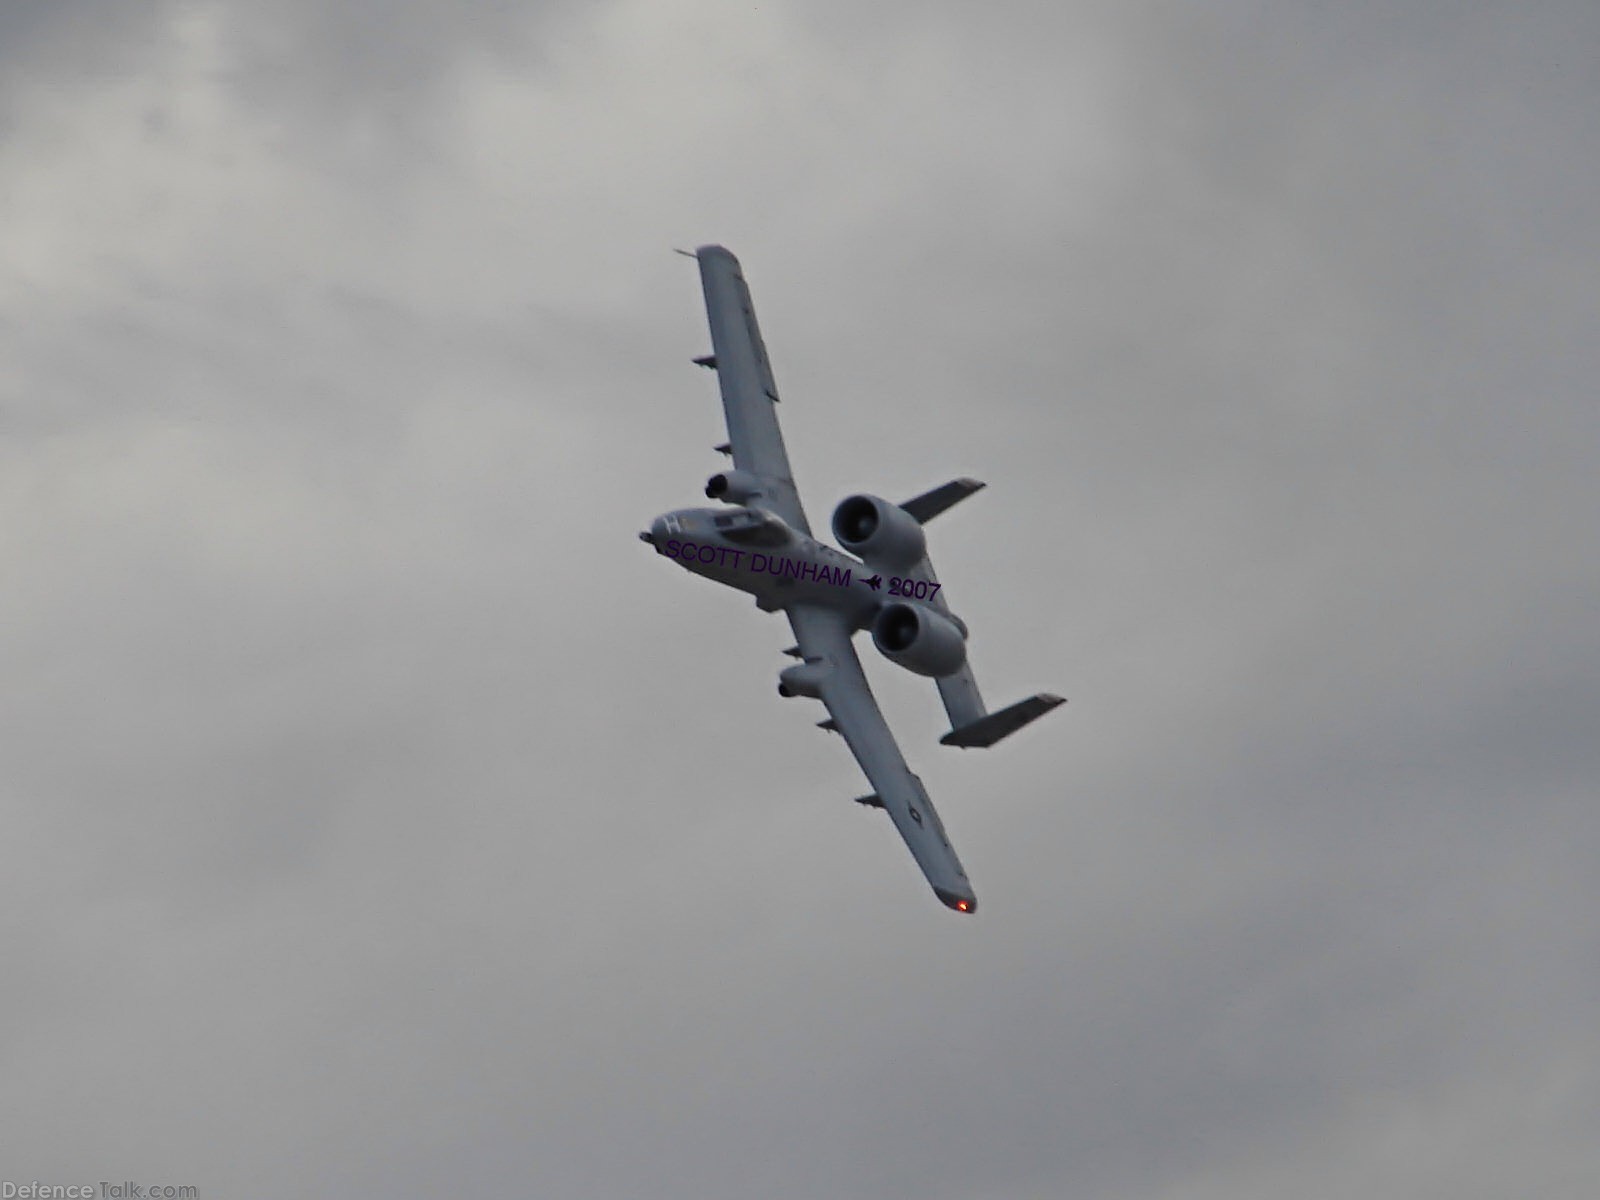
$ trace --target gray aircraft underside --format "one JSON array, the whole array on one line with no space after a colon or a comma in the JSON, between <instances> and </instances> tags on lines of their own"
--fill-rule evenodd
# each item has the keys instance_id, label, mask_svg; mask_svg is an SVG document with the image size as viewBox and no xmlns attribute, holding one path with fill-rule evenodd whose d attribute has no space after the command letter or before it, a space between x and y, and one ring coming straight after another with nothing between
<instances>
[{"instance_id":1,"label":"gray aircraft underside","mask_svg":"<svg viewBox=\"0 0 1600 1200\"><path fill-rule=\"evenodd\" d=\"M940 741L960 747L987 747L1063 702L1045 692L989 714L966 659L967 627L951 610L929 560L922 525L985 485L960 478L898 505L867 494L848 497L834 510L833 533L848 555L813 539L795 486L774 407L779 397L747 285L736 257L720 245L696 250L714 351L694 361L717 372L730 439L716 449L732 456L733 467L710 478L705 493L724 507L679 509L656 518L641 539L696 574L752 594L760 609L786 613L798 643L785 653L800 660L779 673L779 694L820 699L830 715L819 726L842 735L874 790L859 802L886 811L940 901L957 911L974 912L977 902L971 883L919 778L910 771L871 693L851 639L866 628L881 652L898 665L935 680L953 728Z\"/></svg>"}]
</instances>

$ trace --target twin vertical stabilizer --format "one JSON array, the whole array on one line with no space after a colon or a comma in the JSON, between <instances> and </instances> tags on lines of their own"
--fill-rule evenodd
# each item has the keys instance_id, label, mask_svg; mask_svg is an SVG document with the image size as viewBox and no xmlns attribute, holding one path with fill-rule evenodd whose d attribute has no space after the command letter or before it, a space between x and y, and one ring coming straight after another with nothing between
<instances>
[{"instance_id":1,"label":"twin vertical stabilizer","mask_svg":"<svg viewBox=\"0 0 1600 1200\"><path fill-rule=\"evenodd\" d=\"M939 740L943 744L966 748L987 748L1065 702L1063 698L1049 693L1039 693L997 712L988 714L972 722L953 729Z\"/></svg>"},{"instance_id":2,"label":"twin vertical stabilizer","mask_svg":"<svg viewBox=\"0 0 1600 1200\"><path fill-rule=\"evenodd\" d=\"M964 663L958 671L936 680L952 729L940 739L942 744L966 748L988 748L1063 703L1063 698L1049 693L1039 693L992 714L987 711L969 665ZM962 477L930 490L898 506L921 525L986 486L983 481ZM925 556L919 569L933 578L931 560Z\"/></svg>"}]
</instances>

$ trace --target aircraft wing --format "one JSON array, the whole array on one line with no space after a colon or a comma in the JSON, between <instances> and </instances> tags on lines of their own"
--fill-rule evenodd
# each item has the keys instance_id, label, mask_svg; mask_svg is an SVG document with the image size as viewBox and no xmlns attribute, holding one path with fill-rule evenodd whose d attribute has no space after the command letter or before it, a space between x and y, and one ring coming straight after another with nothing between
<instances>
[{"instance_id":1,"label":"aircraft wing","mask_svg":"<svg viewBox=\"0 0 1600 1200\"><path fill-rule=\"evenodd\" d=\"M843 736L876 793L864 802L884 808L941 902L959 911L975 911L977 898L920 779L910 771L876 703L851 642L851 632L843 615L831 609L796 604L786 609L803 660L826 665L818 688L835 730Z\"/></svg>"},{"instance_id":2,"label":"aircraft wing","mask_svg":"<svg viewBox=\"0 0 1600 1200\"><path fill-rule=\"evenodd\" d=\"M709 245L696 249L713 346L712 356L695 361L714 368L718 376L734 467L757 477L764 486L762 494L749 502L751 506L768 509L783 519L789 526L809 536L810 532L792 475L775 410L778 393L749 292L737 258L723 246Z\"/></svg>"}]
</instances>

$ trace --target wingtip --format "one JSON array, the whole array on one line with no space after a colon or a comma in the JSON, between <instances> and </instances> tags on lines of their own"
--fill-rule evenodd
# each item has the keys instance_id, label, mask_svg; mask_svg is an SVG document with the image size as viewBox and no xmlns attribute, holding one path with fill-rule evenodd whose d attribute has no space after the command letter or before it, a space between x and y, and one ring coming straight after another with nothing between
<instances>
[{"instance_id":1,"label":"wingtip","mask_svg":"<svg viewBox=\"0 0 1600 1200\"><path fill-rule=\"evenodd\" d=\"M969 914L975 913L977 909L977 899L969 892L963 894L941 889L935 889L936 894L942 903L951 909L960 913Z\"/></svg>"},{"instance_id":2,"label":"wingtip","mask_svg":"<svg viewBox=\"0 0 1600 1200\"><path fill-rule=\"evenodd\" d=\"M737 264L737 258L729 249L722 245L714 244L705 244L697 247L695 252L694 257L701 259L716 257L725 257Z\"/></svg>"}]
</instances>

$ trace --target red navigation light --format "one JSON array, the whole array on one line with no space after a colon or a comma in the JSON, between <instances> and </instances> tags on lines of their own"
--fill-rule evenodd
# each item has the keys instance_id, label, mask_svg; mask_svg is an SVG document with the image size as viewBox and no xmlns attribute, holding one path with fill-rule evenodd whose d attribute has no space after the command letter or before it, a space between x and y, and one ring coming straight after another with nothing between
<instances>
[{"instance_id":1,"label":"red navigation light","mask_svg":"<svg viewBox=\"0 0 1600 1200\"><path fill-rule=\"evenodd\" d=\"M970 911L969 903L965 900L957 900L956 907L959 911L966 912Z\"/></svg>"}]
</instances>

